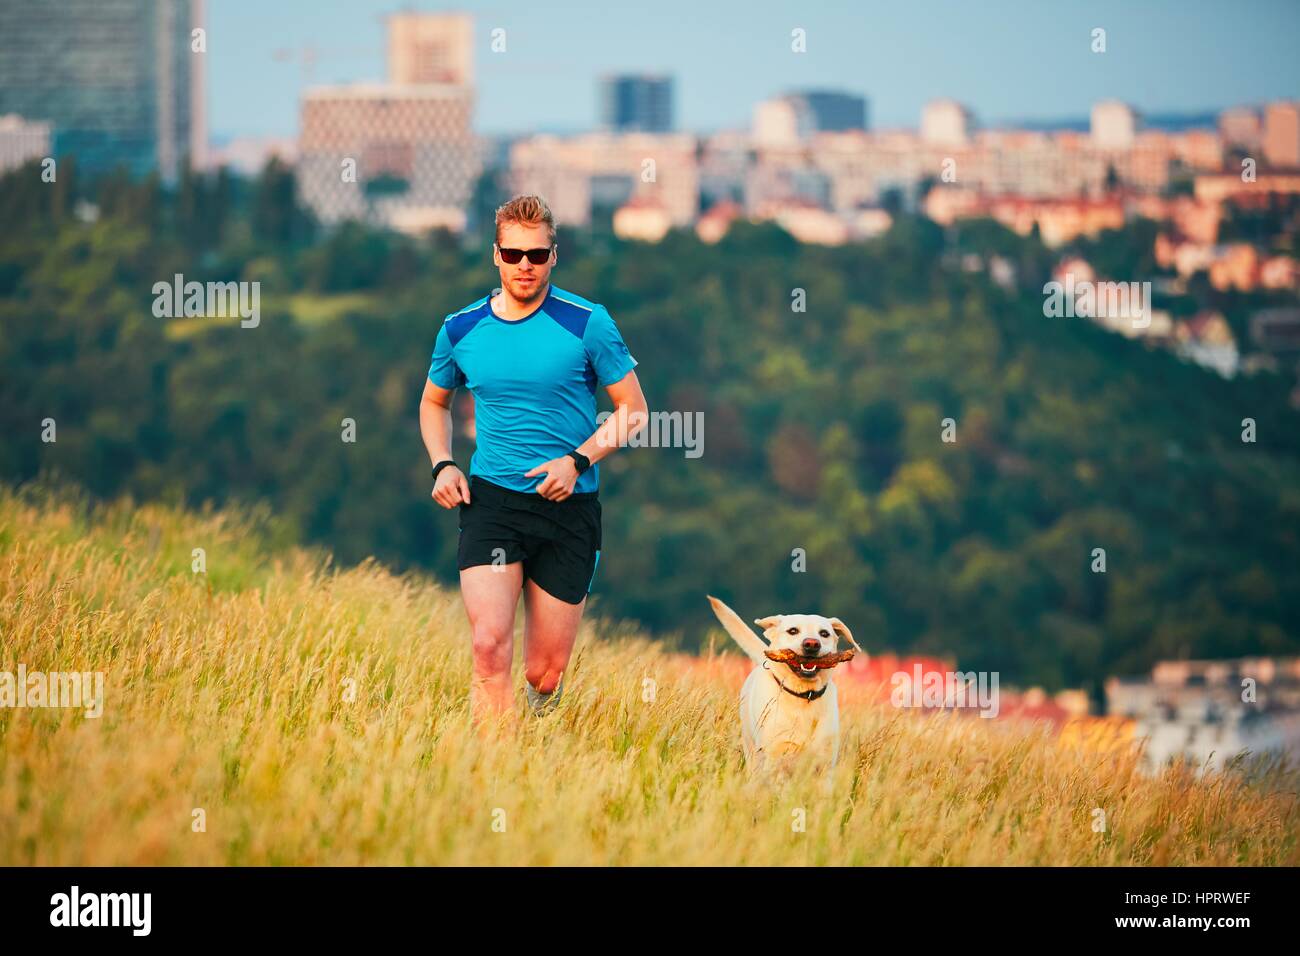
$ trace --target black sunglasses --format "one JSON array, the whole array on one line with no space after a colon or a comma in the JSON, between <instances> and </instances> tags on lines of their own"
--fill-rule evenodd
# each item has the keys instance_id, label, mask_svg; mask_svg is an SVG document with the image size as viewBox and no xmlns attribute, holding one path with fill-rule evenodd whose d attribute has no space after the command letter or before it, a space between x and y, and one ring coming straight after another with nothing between
<instances>
[{"instance_id":1,"label":"black sunglasses","mask_svg":"<svg viewBox=\"0 0 1300 956\"><path fill-rule=\"evenodd\" d=\"M526 250L497 247L503 261L509 264L518 264L526 254L530 264L541 265L548 262L554 247L538 248Z\"/></svg>"}]
</instances>

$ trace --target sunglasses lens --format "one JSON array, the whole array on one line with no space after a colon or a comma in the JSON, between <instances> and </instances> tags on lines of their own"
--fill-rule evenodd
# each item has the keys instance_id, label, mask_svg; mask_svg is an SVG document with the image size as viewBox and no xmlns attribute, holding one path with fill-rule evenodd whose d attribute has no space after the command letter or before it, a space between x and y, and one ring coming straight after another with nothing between
<instances>
[{"instance_id":1,"label":"sunglasses lens","mask_svg":"<svg viewBox=\"0 0 1300 956\"><path fill-rule=\"evenodd\" d=\"M525 250L510 248L499 248L499 252L503 261L509 264L518 264L526 254L531 264L538 265L544 264L550 259L552 248L544 248Z\"/></svg>"}]
</instances>

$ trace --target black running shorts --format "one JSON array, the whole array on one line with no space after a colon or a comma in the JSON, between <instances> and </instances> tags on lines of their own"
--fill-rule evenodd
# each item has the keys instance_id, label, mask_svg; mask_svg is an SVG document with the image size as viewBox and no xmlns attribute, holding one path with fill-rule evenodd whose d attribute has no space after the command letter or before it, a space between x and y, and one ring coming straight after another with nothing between
<instances>
[{"instance_id":1,"label":"black running shorts","mask_svg":"<svg viewBox=\"0 0 1300 956\"><path fill-rule=\"evenodd\" d=\"M551 501L536 493L527 493L504 488L475 475L470 478L470 504L459 504L459 526L458 565L461 570L480 565L522 563L524 576L553 596L569 604L579 604L591 589L601 547L601 508L596 492L576 493L561 501Z\"/></svg>"}]
</instances>

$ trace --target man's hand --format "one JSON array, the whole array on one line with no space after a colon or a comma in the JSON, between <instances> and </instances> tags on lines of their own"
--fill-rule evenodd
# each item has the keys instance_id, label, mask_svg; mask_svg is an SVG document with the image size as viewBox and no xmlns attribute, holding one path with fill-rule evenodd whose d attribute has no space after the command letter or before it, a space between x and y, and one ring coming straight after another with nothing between
<instances>
[{"instance_id":1,"label":"man's hand","mask_svg":"<svg viewBox=\"0 0 1300 956\"><path fill-rule=\"evenodd\" d=\"M536 487L535 491L550 500L558 501L563 500L571 495L578 476L576 462L568 454L543 463L524 473L525 477L530 477L542 472L547 473L547 477Z\"/></svg>"},{"instance_id":2,"label":"man's hand","mask_svg":"<svg viewBox=\"0 0 1300 956\"><path fill-rule=\"evenodd\" d=\"M470 504L470 495L468 483L463 473L454 465L448 465L440 471L432 493L433 499L446 509L454 508L462 502L466 504Z\"/></svg>"}]
</instances>

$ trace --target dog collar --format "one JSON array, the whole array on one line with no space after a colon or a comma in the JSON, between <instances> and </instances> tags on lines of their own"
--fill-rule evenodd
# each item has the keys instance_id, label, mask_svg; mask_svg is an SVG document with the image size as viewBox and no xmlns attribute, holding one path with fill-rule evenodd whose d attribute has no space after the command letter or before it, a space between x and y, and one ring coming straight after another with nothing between
<instances>
[{"instance_id":1,"label":"dog collar","mask_svg":"<svg viewBox=\"0 0 1300 956\"><path fill-rule=\"evenodd\" d=\"M785 686L773 672L764 664L765 669L769 669L769 673L785 693L810 701L818 699L825 693L829 686L829 681L819 689L800 692L792 690Z\"/></svg>"}]
</instances>

